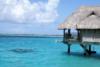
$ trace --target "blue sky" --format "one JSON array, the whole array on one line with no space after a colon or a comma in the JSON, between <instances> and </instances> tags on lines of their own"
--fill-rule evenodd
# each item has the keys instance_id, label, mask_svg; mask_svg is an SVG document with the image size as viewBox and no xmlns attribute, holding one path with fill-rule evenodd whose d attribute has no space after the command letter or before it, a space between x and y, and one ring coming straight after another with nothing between
<instances>
[{"instance_id":1,"label":"blue sky","mask_svg":"<svg viewBox=\"0 0 100 67\"><path fill-rule=\"evenodd\" d=\"M7 34L62 34L62 31L57 30L58 25L64 21L68 16L78 8L81 6L100 6L100 0L7 0L3 1L5 0L0 0L0 28L0 33Z\"/></svg>"}]
</instances>

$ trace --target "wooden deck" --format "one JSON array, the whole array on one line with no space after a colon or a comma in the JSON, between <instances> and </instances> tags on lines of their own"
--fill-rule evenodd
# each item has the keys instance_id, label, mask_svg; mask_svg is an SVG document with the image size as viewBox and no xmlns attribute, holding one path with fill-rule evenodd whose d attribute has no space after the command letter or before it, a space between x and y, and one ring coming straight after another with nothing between
<instances>
[{"instance_id":1,"label":"wooden deck","mask_svg":"<svg viewBox=\"0 0 100 67\"><path fill-rule=\"evenodd\" d=\"M65 43L68 47L67 51L69 55L70 54L71 46L72 45L74 45L76 43L80 45L80 47L84 49L84 55L90 55L96 53L96 51L93 51L91 47L93 44L100 44L100 43L98 43L92 42L94 43L89 42L85 42L83 43L77 39L72 38L74 39L70 38L72 39L67 39L62 42Z\"/></svg>"}]
</instances>

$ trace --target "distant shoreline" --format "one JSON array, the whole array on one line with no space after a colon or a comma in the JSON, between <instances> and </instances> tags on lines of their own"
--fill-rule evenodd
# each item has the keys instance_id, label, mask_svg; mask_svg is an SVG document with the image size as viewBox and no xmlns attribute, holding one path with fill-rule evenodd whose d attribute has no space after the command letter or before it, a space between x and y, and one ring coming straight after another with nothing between
<instances>
[{"instance_id":1,"label":"distant shoreline","mask_svg":"<svg viewBox=\"0 0 100 67\"><path fill-rule=\"evenodd\" d=\"M63 35L36 35L24 34L20 34L22 35L18 34L18 35L12 34L8 35L10 34L5 35L3 34L1 35L0 36L1 37L28 37L41 38L49 38L56 37L54 38L58 37L61 38L59 37L63 37Z\"/></svg>"}]
</instances>

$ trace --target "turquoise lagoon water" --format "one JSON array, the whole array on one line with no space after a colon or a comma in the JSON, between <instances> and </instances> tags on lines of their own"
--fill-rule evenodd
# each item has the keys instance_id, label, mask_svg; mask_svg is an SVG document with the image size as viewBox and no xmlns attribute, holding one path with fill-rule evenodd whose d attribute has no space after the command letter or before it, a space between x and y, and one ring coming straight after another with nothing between
<instances>
[{"instance_id":1,"label":"turquoise lagoon water","mask_svg":"<svg viewBox=\"0 0 100 67\"><path fill-rule=\"evenodd\" d=\"M96 49L98 53L95 55L90 57L86 56L83 56L83 52L82 48L78 45L76 44L71 47L72 48L71 52L72 51L71 55L69 55L65 52L67 52L67 46L60 42L57 42L57 40L62 40L62 38L42 38L26 37L1 37L0 40L0 67L100 67L100 46L96 46L92 48L96 48ZM33 51L29 52L21 53L12 51L10 51L14 49L30 49Z\"/></svg>"}]
</instances>

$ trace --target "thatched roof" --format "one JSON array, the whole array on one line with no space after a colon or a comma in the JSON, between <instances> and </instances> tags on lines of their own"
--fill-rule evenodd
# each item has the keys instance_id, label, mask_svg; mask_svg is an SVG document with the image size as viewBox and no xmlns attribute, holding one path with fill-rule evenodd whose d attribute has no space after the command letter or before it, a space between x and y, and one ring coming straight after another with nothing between
<instances>
[{"instance_id":1,"label":"thatched roof","mask_svg":"<svg viewBox=\"0 0 100 67\"><path fill-rule=\"evenodd\" d=\"M100 29L100 17L96 16L97 15L93 15L87 18L76 26L78 27L76 28L81 29Z\"/></svg>"},{"instance_id":2,"label":"thatched roof","mask_svg":"<svg viewBox=\"0 0 100 67\"><path fill-rule=\"evenodd\" d=\"M76 11L73 13L72 14L72 15L68 17L68 18L64 23L60 24L58 28L61 29L68 29L72 28L83 29L98 29L96 28L100 29L100 7L96 6L92 6L88 7L90 6L86 7L88 6L84 6L82 7L81 7Z\"/></svg>"}]
</instances>

